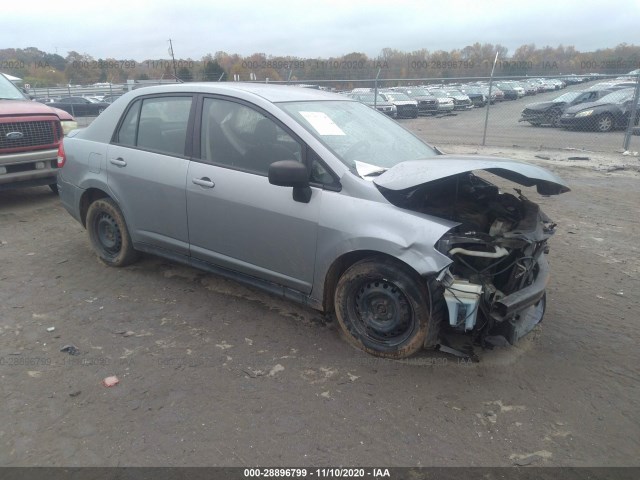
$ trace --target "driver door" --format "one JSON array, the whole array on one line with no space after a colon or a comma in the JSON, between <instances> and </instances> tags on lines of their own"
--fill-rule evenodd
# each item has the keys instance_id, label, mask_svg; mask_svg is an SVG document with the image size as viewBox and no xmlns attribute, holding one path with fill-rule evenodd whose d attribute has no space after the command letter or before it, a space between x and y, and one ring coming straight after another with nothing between
<instances>
[{"instance_id":1,"label":"driver door","mask_svg":"<svg viewBox=\"0 0 640 480\"><path fill-rule=\"evenodd\" d=\"M271 185L267 177L269 165L278 160L303 160L304 145L272 118L252 106L224 99L205 98L202 106L200 128L200 160L191 162L187 176L187 209L190 249L192 258L236 271L307 293L311 291L315 259L319 210L323 189L314 188L309 203L301 203L292 199L292 188Z\"/></svg>"}]
</instances>

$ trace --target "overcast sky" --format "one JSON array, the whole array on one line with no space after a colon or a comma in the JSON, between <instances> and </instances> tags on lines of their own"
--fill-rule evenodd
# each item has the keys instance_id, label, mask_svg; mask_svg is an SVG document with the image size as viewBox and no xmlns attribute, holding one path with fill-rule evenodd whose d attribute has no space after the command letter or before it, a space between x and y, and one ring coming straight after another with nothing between
<instances>
[{"instance_id":1,"label":"overcast sky","mask_svg":"<svg viewBox=\"0 0 640 480\"><path fill-rule=\"evenodd\" d=\"M204 0L183 1L169 0L141 1L110 0L105 2L33 0L27 3L4 1L1 10L0 48L34 47L64 56L71 50L89 54L95 58L144 59L168 58L168 38L172 39L176 58L200 59L203 55L221 50L244 55L260 52L272 55L289 55L309 58L337 56L356 51L375 58L385 46L407 52L424 48L432 51L462 48L475 42L501 44L509 48L509 55L521 44L535 43L537 47L573 44L578 50L587 51L616 46L622 42L639 44L640 0L575 1L571 0L468 0L419 1L415 0L354 0L276 1L226 0L221 3Z\"/></svg>"}]
</instances>

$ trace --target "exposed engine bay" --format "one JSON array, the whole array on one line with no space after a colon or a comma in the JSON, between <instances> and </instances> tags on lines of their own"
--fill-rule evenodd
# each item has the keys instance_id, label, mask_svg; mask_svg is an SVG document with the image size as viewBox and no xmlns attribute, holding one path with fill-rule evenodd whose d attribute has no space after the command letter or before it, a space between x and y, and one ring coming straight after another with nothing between
<instances>
[{"instance_id":1,"label":"exposed engine bay","mask_svg":"<svg viewBox=\"0 0 640 480\"><path fill-rule=\"evenodd\" d=\"M544 290L548 274L545 255L548 250L547 241L553 234L556 226L540 209L538 205L528 200L518 189L514 189L517 195L500 192L498 187L470 172L465 172L402 191L387 191L385 196L396 205L433 216L459 222L458 226L449 231L436 245L437 250L452 259L453 263L438 276L447 306L449 330L471 334L475 343L484 344L501 337L513 344L542 320L545 303Z\"/></svg>"}]
</instances>

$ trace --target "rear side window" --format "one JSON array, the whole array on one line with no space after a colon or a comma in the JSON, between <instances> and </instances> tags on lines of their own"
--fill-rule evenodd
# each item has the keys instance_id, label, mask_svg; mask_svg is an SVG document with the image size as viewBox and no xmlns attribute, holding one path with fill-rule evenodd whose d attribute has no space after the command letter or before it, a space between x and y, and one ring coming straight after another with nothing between
<instances>
[{"instance_id":1,"label":"rear side window","mask_svg":"<svg viewBox=\"0 0 640 480\"><path fill-rule=\"evenodd\" d=\"M146 98L142 100L138 100L131 106L122 122L117 135L117 143L125 146L129 146L171 155L184 156L187 128L192 102L192 96L184 96L180 97L168 97Z\"/></svg>"},{"instance_id":2,"label":"rear side window","mask_svg":"<svg viewBox=\"0 0 640 480\"><path fill-rule=\"evenodd\" d=\"M136 146L136 140L138 121L141 103L138 99L131 107L128 111L121 125L118 133L117 142L118 143L125 146Z\"/></svg>"}]
</instances>

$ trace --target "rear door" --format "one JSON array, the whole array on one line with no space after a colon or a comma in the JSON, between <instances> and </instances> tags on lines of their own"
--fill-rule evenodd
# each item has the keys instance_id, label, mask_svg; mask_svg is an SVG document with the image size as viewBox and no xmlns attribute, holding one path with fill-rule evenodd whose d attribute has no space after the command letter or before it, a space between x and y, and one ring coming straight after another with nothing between
<instances>
[{"instance_id":1,"label":"rear door","mask_svg":"<svg viewBox=\"0 0 640 480\"><path fill-rule=\"evenodd\" d=\"M189 164L186 138L192 113L193 96L181 94L143 97L138 99L130 105L108 150L107 164L108 184L126 219L133 241L173 251L184 256L188 255L188 237L185 190L186 178Z\"/></svg>"}]
</instances>

